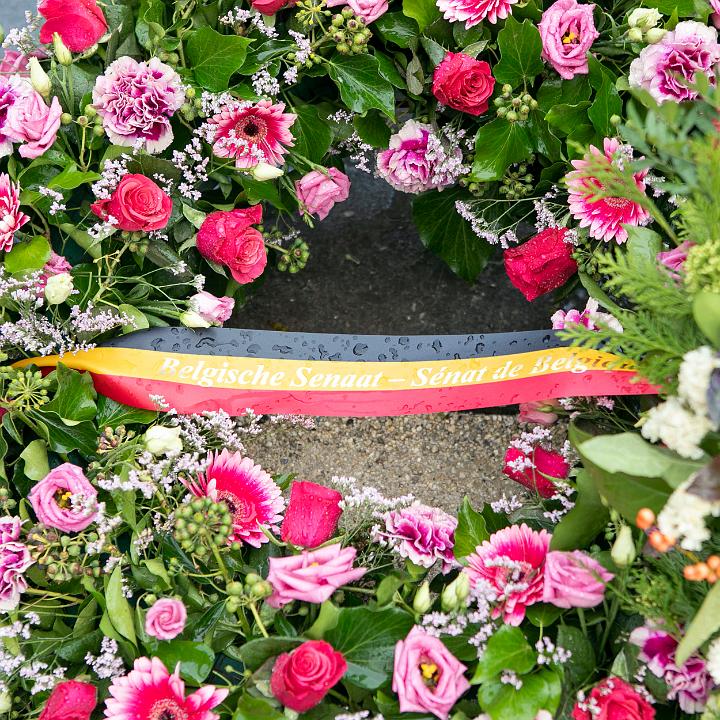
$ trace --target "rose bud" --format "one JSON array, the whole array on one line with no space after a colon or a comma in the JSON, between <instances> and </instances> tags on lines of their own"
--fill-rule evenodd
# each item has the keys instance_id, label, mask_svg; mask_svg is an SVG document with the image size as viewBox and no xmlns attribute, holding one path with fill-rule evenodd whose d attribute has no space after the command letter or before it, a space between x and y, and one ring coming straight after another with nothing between
<instances>
[{"instance_id":1,"label":"rose bud","mask_svg":"<svg viewBox=\"0 0 720 720\"><path fill-rule=\"evenodd\" d=\"M97 703L97 691L94 685L84 682L70 680L61 682L54 687L39 716L38 720L89 720Z\"/></svg>"},{"instance_id":2,"label":"rose bud","mask_svg":"<svg viewBox=\"0 0 720 720\"><path fill-rule=\"evenodd\" d=\"M182 430L178 427L168 427L160 425L156 425L149 428L144 435L144 443L146 450L156 456L164 454L168 455L181 452L183 448L183 444L180 436Z\"/></svg>"}]
</instances>

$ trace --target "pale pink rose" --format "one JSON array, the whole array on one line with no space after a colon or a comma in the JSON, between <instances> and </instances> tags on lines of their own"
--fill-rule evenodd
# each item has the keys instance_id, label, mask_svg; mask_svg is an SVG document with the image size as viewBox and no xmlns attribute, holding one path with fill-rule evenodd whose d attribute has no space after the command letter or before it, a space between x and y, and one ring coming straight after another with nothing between
<instances>
[{"instance_id":1,"label":"pale pink rose","mask_svg":"<svg viewBox=\"0 0 720 720\"><path fill-rule=\"evenodd\" d=\"M10 541L0 544L0 611L7 612L16 608L20 600L20 594L27 589L27 582L23 574L33 563L28 548L22 543L15 541Z\"/></svg>"},{"instance_id":2,"label":"pale pink rose","mask_svg":"<svg viewBox=\"0 0 720 720\"><path fill-rule=\"evenodd\" d=\"M320 604L327 600L341 586L356 581L368 571L364 568L352 568L356 553L355 548L349 547L343 548L337 543L312 551L304 551L298 555L283 557L270 557L268 579L273 589L273 594L266 600L270 606L278 608L294 600Z\"/></svg>"},{"instance_id":3,"label":"pale pink rose","mask_svg":"<svg viewBox=\"0 0 720 720\"><path fill-rule=\"evenodd\" d=\"M557 0L544 12L538 25L543 45L542 57L554 68L563 79L572 79L575 75L588 73L587 53L595 40L599 35L593 21L594 4L581 4L573 0Z\"/></svg>"},{"instance_id":4,"label":"pale pink rose","mask_svg":"<svg viewBox=\"0 0 720 720\"><path fill-rule=\"evenodd\" d=\"M65 532L79 532L91 524L97 515L96 502L97 492L85 476L81 468L71 463L64 463L50 471L46 477L34 485L30 491L28 498L40 522L47 526L59 529Z\"/></svg>"},{"instance_id":5,"label":"pale pink rose","mask_svg":"<svg viewBox=\"0 0 720 720\"><path fill-rule=\"evenodd\" d=\"M12 183L8 174L0 173L0 250L8 251L13 247L14 233L29 221L29 217L20 211L19 186Z\"/></svg>"},{"instance_id":6,"label":"pale pink rose","mask_svg":"<svg viewBox=\"0 0 720 720\"><path fill-rule=\"evenodd\" d=\"M387 12L388 8L388 0L329 0L326 6L331 7L346 5L351 8L356 15L364 19L366 25L372 23Z\"/></svg>"},{"instance_id":7,"label":"pale pink rose","mask_svg":"<svg viewBox=\"0 0 720 720\"><path fill-rule=\"evenodd\" d=\"M631 64L628 78L630 86L641 88L647 91L660 103L667 101L681 102L697 98L698 93L694 86L696 73L704 74L714 85L720 59L720 46L716 29L695 21L681 21L657 43L648 45L642 49L639 56Z\"/></svg>"},{"instance_id":8,"label":"pale pink rose","mask_svg":"<svg viewBox=\"0 0 720 720\"><path fill-rule=\"evenodd\" d=\"M58 97L54 97L49 108L40 94L34 91L30 94L19 96L8 110L4 130L4 134L14 142L24 143L19 147L19 153L24 158L33 159L43 154L54 144L61 121L62 109Z\"/></svg>"},{"instance_id":9,"label":"pale pink rose","mask_svg":"<svg viewBox=\"0 0 720 720\"><path fill-rule=\"evenodd\" d=\"M556 407L556 401L552 400L546 400L544 401L536 401L520 403L518 418L519 422L536 424L538 425L549 426L555 423L558 419L558 415L547 408Z\"/></svg>"},{"instance_id":10,"label":"pale pink rose","mask_svg":"<svg viewBox=\"0 0 720 720\"><path fill-rule=\"evenodd\" d=\"M656 257L657 261L661 264L666 267L670 274L674 279L679 280L682 272L684 268L684 264L687 258L689 250L693 247L695 243L686 240L674 249L667 251L659 252Z\"/></svg>"},{"instance_id":11,"label":"pale pink rose","mask_svg":"<svg viewBox=\"0 0 720 720\"><path fill-rule=\"evenodd\" d=\"M0 519L0 544L18 540L20 536L22 523L20 517L5 516Z\"/></svg>"},{"instance_id":12,"label":"pale pink rose","mask_svg":"<svg viewBox=\"0 0 720 720\"><path fill-rule=\"evenodd\" d=\"M565 609L594 607L603 601L605 586L614 576L587 554L578 550L570 552L551 551L546 555L544 574L543 601Z\"/></svg>"},{"instance_id":13,"label":"pale pink rose","mask_svg":"<svg viewBox=\"0 0 720 720\"><path fill-rule=\"evenodd\" d=\"M346 200L349 194L350 182L347 176L338 169L332 167L327 170L327 174L317 171L309 172L294 184L301 207L309 214L316 214L320 220L325 219L335 203Z\"/></svg>"},{"instance_id":14,"label":"pale pink rose","mask_svg":"<svg viewBox=\"0 0 720 720\"><path fill-rule=\"evenodd\" d=\"M430 712L442 720L446 719L458 699L471 687L464 674L467 668L449 651L441 640L428 634L423 628L415 625L405 639L398 642L395 647L392 689L398 694L400 713L416 712L421 713Z\"/></svg>"},{"instance_id":15,"label":"pale pink rose","mask_svg":"<svg viewBox=\"0 0 720 720\"><path fill-rule=\"evenodd\" d=\"M147 612L145 620L145 630L147 634L161 640L171 640L178 636L183 631L187 618L187 612L185 606L181 600L172 598L160 598L152 605Z\"/></svg>"},{"instance_id":16,"label":"pale pink rose","mask_svg":"<svg viewBox=\"0 0 720 720\"><path fill-rule=\"evenodd\" d=\"M231 317L235 302L232 298L224 296L222 297L217 297L206 291L201 291L189 298L189 309L201 316L203 320L212 325L221 325Z\"/></svg>"}]
</instances>

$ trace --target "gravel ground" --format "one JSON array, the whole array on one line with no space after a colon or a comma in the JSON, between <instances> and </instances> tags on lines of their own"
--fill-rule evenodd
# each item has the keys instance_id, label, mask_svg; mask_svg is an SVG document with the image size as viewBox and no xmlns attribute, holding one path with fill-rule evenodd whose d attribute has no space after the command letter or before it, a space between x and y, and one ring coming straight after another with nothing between
<instances>
[{"instance_id":1,"label":"gravel ground","mask_svg":"<svg viewBox=\"0 0 720 720\"><path fill-rule=\"evenodd\" d=\"M411 493L422 501L454 511L467 493L474 505L500 497L503 492L517 492L518 486L501 474L502 458L509 441L519 429L514 417L467 413L456 413L384 418L319 418L313 431L297 426L272 426L246 442L248 453L271 473L295 472L300 478L322 482L335 475L356 477L362 484L375 486L388 496Z\"/></svg>"}]
</instances>

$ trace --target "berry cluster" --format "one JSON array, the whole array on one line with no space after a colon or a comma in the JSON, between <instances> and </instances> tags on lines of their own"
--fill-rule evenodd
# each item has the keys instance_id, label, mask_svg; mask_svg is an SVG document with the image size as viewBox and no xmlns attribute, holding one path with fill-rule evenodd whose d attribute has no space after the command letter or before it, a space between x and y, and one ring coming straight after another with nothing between
<instances>
[{"instance_id":1,"label":"berry cluster","mask_svg":"<svg viewBox=\"0 0 720 720\"><path fill-rule=\"evenodd\" d=\"M530 95L526 92L517 96L512 96L512 86L508 84L502 85L502 95L494 99L494 104L498 108L496 112L497 116L505 119L512 123L527 120L530 112L538 107L537 101Z\"/></svg>"},{"instance_id":2,"label":"berry cluster","mask_svg":"<svg viewBox=\"0 0 720 720\"><path fill-rule=\"evenodd\" d=\"M334 15L332 19L332 31L331 36L336 45L337 51L342 55L368 53L368 43L372 36L371 31L366 27L364 18L355 15L349 7L344 7L340 13Z\"/></svg>"}]
</instances>

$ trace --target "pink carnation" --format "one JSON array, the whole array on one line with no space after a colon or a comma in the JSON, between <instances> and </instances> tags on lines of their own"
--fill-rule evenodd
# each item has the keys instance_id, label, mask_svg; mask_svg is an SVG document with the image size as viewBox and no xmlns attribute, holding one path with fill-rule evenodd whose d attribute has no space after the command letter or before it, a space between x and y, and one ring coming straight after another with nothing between
<instances>
[{"instance_id":1,"label":"pink carnation","mask_svg":"<svg viewBox=\"0 0 720 720\"><path fill-rule=\"evenodd\" d=\"M597 199L596 190L602 189L602 185L589 168L591 164L587 155L584 159L571 161L574 169L565 178L569 193L568 201L570 212L578 220L581 227L588 227L590 236L607 242L613 240L623 244L629 235L623 225L637 226L646 224L650 219L649 213L640 205L629 199L621 197L609 197ZM628 149L615 139L605 138L603 147L604 153L594 146L590 145L590 154L596 158L604 156L607 163L618 162L627 159ZM644 169L635 173L633 177L638 190L645 192L644 178L649 170Z\"/></svg>"},{"instance_id":2,"label":"pink carnation","mask_svg":"<svg viewBox=\"0 0 720 720\"><path fill-rule=\"evenodd\" d=\"M403 192L415 194L432 189L439 189L451 184L454 180L440 161L440 157L446 159L441 143L430 125L419 123L414 120L407 120L399 132L391 136L388 149L380 152L377 158L378 173L395 189ZM462 152L458 147L449 153L450 158L461 160Z\"/></svg>"},{"instance_id":3,"label":"pink carnation","mask_svg":"<svg viewBox=\"0 0 720 720\"><path fill-rule=\"evenodd\" d=\"M595 27L593 17L594 4L581 4L574 0L556 0L543 14L538 27L542 40L543 47L542 56L564 79L572 79L576 74L588 74L587 53L595 40L599 35Z\"/></svg>"},{"instance_id":4,"label":"pink carnation","mask_svg":"<svg viewBox=\"0 0 720 720\"><path fill-rule=\"evenodd\" d=\"M254 104L241 102L230 104L208 121L213 133L213 151L216 156L235 159L236 168L251 168L262 162L277 166L283 164L283 157L288 148L294 145L293 136L290 129L296 118L295 114L285 112L285 103L272 104L269 100L261 100Z\"/></svg>"},{"instance_id":5,"label":"pink carnation","mask_svg":"<svg viewBox=\"0 0 720 720\"><path fill-rule=\"evenodd\" d=\"M379 532L379 536L388 542L399 555L422 567L429 568L438 560L442 561L445 570L454 564L454 533L457 526L457 520L440 509L421 504L416 504L403 509L389 511L384 515L385 531Z\"/></svg>"},{"instance_id":6,"label":"pink carnation","mask_svg":"<svg viewBox=\"0 0 720 720\"><path fill-rule=\"evenodd\" d=\"M339 542L316 550L304 551L300 554L286 557L270 557L268 579L273 589L273 593L266 602L273 607L278 608L294 600L319 604L327 600L340 586L356 581L368 571L364 568L354 568L353 564L356 554L355 548L350 547L342 548Z\"/></svg>"},{"instance_id":7,"label":"pink carnation","mask_svg":"<svg viewBox=\"0 0 720 720\"><path fill-rule=\"evenodd\" d=\"M112 143L121 146L143 147L151 154L162 152L172 143L173 135L170 119L185 101L185 93L181 79L172 67L163 63L157 57L145 62L139 62L127 55L114 61L96 81L93 91L93 105L102 119L105 132Z\"/></svg>"},{"instance_id":8,"label":"pink carnation","mask_svg":"<svg viewBox=\"0 0 720 720\"><path fill-rule=\"evenodd\" d=\"M48 107L41 95L33 90L31 93L19 95L8 109L3 130L5 136L14 142L23 143L19 149L19 153L23 158L32 159L36 158L43 154L54 144L61 121L62 108L57 97L53 97L51 105Z\"/></svg>"},{"instance_id":9,"label":"pink carnation","mask_svg":"<svg viewBox=\"0 0 720 720\"><path fill-rule=\"evenodd\" d=\"M161 640L170 640L178 636L183 631L187 618L187 612L185 606L181 600L173 598L160 598L152 605L147 612L145 620L145 630L147 634Z\"/></svg>"},{"instance_id":10,"label":"pink carnation","mask_svg":"<svg viewBox=\"0 0 720 720\"><path fill-rule=\"evenodd\" d=\"M0 173L0 250L7 252L13 247L14 233L29 221L29 217L20 211L19 186L14 184L7 173Z\"/></svg>"},{"instance_id":11,"label":"pink carnation","mask_svg":"<svg viewBox=\"0 0 720 720\"><path fill-rule=\"evenodd\" d=\"M523 524L510 526L495 533L467 557L468 566L464 570L468 575L474 588L485 585L494 591L498 602L493 611L493 617L502 616L506 624L517 626L523 621L527 607L543 600L544 567L551 537L544 529L538 532Z\"/></svg>"},{"instance_id":12,"label":"pink carnation","mask_svg":"<svg viewBox=\"0 0 720 720\"><path fill-rule=\"evenodd\" d=\"M46 477L33 486L28 497L38 519L42 524L67 532L79 532L92 523L97 514L95 503L97 492L85 476L81 468L70 463L65 463L51 470Z\"/></svg>"},{"instance_id":13,"label":"pink carnation","mask_svg":"<svg viewBox=\"0 0 720 720\"><path fill-rule=\"evenodd\" d=\"M21 533L22 521L19 517L5 516L0 518L0 544L2 544L19 539Z\"/></svg>"},{"instance_id":14,"label":"pink carnation","mask_svg":"<svg viewBox=\"0 0 720 720\"><path fill-rule=\"evenodd\" d=\"M720 60L720 48L716 29L695 21L684 21L678 23L672 31L667 32L659 42L646 46L631 64L629 74L629 86L646 89L659 103L670 101L680 102L697 98L697 91L692 88L697 73L705 75L709 80L711 85L715 85L716 74Z\"/></svg>"},{"instance_id":15,"label":"pink carnation","mask_svg":"<svg viewBox=\"0 0 720 720\"><path fill-rule=\"evenodd\" d=\"M6 516L0 519L0 612L8 612L15 609L20 601L20 596L27 588L28 584L24 576L25 572L34 562L26 545L19 541L21 526L21 518Z\"/></svg>"},{"instance_id":16,"label":"pink carnation","mask_svg":"<svg viewBox=\"0 0 720 720\"><path fill-rule=\"evenodd\" d=\"M316 214L321 221L325 218L336 203L346 200L349 194L350 182L347 176L336 168L332 167L327 170L327 174L319 171L313 171L305 175L295 183L296 192L302 209L309 214Z\"/></svg>"},{"instance_id":17,"label":"pink carnation","mask_svg":"<svg viewBox=\"0 0 720 720\"><path fill-rule=\"evenodd\" d=\"M512 6L519 0L437 0L436 3L444 18L452 22L465 22L466 30L487 19L492 25L512 14Z\"/></svg>"},{"instance_id":18,"label":"pink carnation","mask_svg":"<svg viewBox=\"0 0 720 720\"><path fill-rule=\"evenodd\" d=\"M574 308L568 311L558 310L551 316L552 328L558 330L565 329L568 325L579 324L591 330L599 329L596 321L618 332L622 332L622 327L618 321L612 315L608 313L599 312L599 302L589 297L585 309L581 312Z\"/></svg>"}]
</instances>

